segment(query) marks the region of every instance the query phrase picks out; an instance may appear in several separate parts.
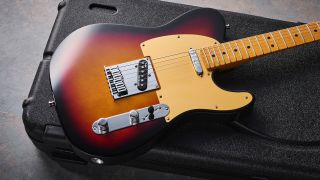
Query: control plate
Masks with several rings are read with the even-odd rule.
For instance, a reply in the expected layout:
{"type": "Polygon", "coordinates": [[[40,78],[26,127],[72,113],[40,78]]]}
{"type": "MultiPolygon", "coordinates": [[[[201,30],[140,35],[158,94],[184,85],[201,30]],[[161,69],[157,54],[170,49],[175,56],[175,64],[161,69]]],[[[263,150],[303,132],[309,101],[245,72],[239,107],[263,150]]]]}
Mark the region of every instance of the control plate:
{"type": "Polygon", "coordinates": [[[143,108],[141,109],[133,110],[129,112],[106,118],[101,118],[94,122],[92,126],[92,129],[94,133],[102,135],[102,134],[106,134],[110,132],[133,126],[153,120],[166,117],[169,113],[170,111],[168,106],[164,104],[157,104],[152,106],[143,108]]]}

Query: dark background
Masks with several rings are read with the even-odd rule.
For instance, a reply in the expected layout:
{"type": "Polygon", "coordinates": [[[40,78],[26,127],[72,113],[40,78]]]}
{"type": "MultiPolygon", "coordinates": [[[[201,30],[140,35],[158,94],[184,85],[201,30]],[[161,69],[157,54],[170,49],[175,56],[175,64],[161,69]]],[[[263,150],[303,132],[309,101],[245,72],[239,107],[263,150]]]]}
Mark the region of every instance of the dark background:
{"type": "MultiPolygon", "coordinates": [[[[0,112],[0,179],[88,179],[92,177],[104,179],[148,179],[155,177],[161,179],[198,179],[189,177],[133,168],[116,166],[108,167],[97,167],[66,164],[62,167],[57,163],[49,158],[44,154],[36,149],[27,136],[21,118],[22,110],[21,106],[23,99],[27,97],[29,91],[39,63],[57,13],[57,6],[60,0],[1,0],[0,5],[0,112]]],[[[295,21],[308,22],[320,19],[320,4],[318,0],[284,0],[280,1],[274,0],[241,0],[243,1],[231,0],[218,1],[210,0],[169,0],[167,1],[227,10],[291,21],[295,21]]]]}

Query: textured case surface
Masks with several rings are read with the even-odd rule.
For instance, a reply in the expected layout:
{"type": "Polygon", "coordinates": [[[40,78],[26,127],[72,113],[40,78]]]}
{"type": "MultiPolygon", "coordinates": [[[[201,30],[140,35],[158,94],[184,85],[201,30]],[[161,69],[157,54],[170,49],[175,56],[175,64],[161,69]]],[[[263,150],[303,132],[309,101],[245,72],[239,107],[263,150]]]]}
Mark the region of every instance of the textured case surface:
{"type": "MultiPolygon", "coordinates": [[[[249,116],[241,118],[241,122],[247,126],[273,138],[266,139],[248,132],[235,128],[228,124],[218,123],[213,119],[199,115],[193,115],[186,117],[176,126],[168,131],[149,152],[127,163],[131,166],[209,177],[214,173],[248,177],[285,178],[315,178],[320,177],[320,130],[319,96],[320,84],[320,59],[319,42],[262,57],[233,70],[216,74],[215,78],[217,83],[223,88],[231,90],[249,90],[256,96],[256,100],[253,111],[249,116]]],[[[40,64],[28,98],[23,103],[23,118],[27,133],[36,145],[54,157],[79,162],[83,162],[72,151],[68,142],[65,138],[55,109],[48,105],[48,101],[53,99],[51,91],[48,69],[52,53],[63,39],[75,30],[86,25],[96,23],[112,23],[151,27],[162,25],[180,15],[196,7],[175,4],[157,1],[134,0],[67,0],[61,2],[59,6],[59,12],[50,37],[44,52],[44,58],[40,64]],[[110,6],[108,10],[100,7],[110,6]],[[116,7],[117,13],[113,14],[115,10],[111,7],[116,7]]],[[[296,25],[292,23],[224,11],[220,11],[232,28],[226,32],[226,41],[284,28],[296,25]]]]}

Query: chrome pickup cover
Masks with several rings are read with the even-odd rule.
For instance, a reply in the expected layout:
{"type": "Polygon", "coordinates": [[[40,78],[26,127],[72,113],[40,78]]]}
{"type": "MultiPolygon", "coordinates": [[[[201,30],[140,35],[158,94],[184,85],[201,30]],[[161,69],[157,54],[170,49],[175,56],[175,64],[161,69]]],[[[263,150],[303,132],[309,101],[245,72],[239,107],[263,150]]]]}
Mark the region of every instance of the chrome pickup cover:
{"type": "Polygon", "coordinates": [[[148,56],[145,58],[136,60],[125,63],[119,64],[112,66],[104,67],[105,72],[111,94],[115,100],[121,98],[136,94],[137,94],[153,90],[160,88],[159,87],[151,61],[148,56]]]}
{"type": "Polygon", "coordinates": [[[189,50],[189,54],[191,58],[194,68],[197,74],[197,75],[202,76],[203,74],[203,69],[202,69],[200,61],[196,52],[193,48],[190,48],[189,50]]]}
{"type": "Polygon", "coordinates": [[[94,122],[92,126],[92,129],[94,133],[102,135],[114,131],[133,126],[150,121],[161,118],[163,118],[168,115],[170,111],[168,106],[164,104],[157,104],[152,106],[143,108],[141,109],[133,110],[129,112],[106,118],[101,118],[94,122]]]}

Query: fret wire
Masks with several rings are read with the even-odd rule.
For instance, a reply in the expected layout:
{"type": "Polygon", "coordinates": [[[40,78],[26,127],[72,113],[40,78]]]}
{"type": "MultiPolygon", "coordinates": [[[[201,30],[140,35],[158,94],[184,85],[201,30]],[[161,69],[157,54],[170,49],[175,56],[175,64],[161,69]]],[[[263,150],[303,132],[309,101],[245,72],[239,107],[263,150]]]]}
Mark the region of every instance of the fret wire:
{"type": "Polygon", "coordinates": [[[307,28],[313,40],[315,40],[315,38],[314,38],[312,33],[308,25],[309,24],[305,24],[305,25],[307,28]]]}
{"type": "Polygon", "coordinates": [[[212,56],[211,53],[210,49],[207,47],[208,52],[211,60],[214,65],[215,66],[216,66],[212,56]]]}
{"type": "Polygon", "coordinates": [[[257,36],[254,36],[259,46],[262,53],[263,54],[264,54],[263,50],[258,40],[257,36]]]}
{"type": "Polygon", "coordinates": [[[225,64],[227,64],[220,49],[218,46],[218,49],[220,53],[225,64]]]}
{"type": "Polygon", "coordinates": [[[241,61],[243,58],[243,56],[239,47],[236,41],[233,43],[235,43],[239,52],[241,56],[241,61]]]}
{"type": "Polygon", "coordinates": [[[202,50],[204,54],[206,60],[209,67],[210,69],[211,67],[211,66],[209,62],[205,51],[203,47],[202,50]]]}
{"type": "MultiPolygon", "coordinates": [[[[212,48],[214,52],[213,52],[215,56],[218,61],[220,67],[220,61],[218,57],[214,48],[215,47],[212,48]]],[[[209,48],[208,48],[210,53],[211,53],[209,48]]]]}
{"type": "Polygon", "coordinates": [[[231,60],[226,48],[223,42],[222,44],[225,50],[229,60],[231,63],[231,60]]]}
{"type": "Polygon", "coordinates": [[[288,46],[281,32],[281,30],[278,31],[280,35],[286,46],[287,49],[288,47],[288,46]]]}
{"type": "Polygon", "coordinates": [[[316,22],[316,23],[320,30],[320,26],[318,22],[316,22]]]}
{"type": "Polygon", "coordinates": [[[303,40],[304,43],[305,41],[305,40],[301,32],[298,27],[297,25],[296,27],[301,36],[303,40]]]}
{"type": "Polygon", "coordinates": [[[234,53],[233,49],[230,44],[230,42],[226,44],[230,45],[229,46],[235,59],[236,62],[237,60],[237,58],[234,53]]]}
{"type": "Polygon", "coordinates": [[[287,28],[288,31],[290,36],[294,43],[295,46],[296,44],[296,43],[289,29],[287,28]]]}
{"type": "Polygon", "coordinates": [[[243,40],[244,39],[239,40],[241,41],[246,53],[248,57],[249,59],[250,57],[246,48],[245,47],[243,40]]]}
{"type": "Polygon", "coordinates": [[[266,43],[269,50],[270,53],[271,51],[271,49],[265,37],[265,34],[262,34],[263,37],[266,43]]]}
{"type": "Polygon", "coordinates": [[[251,47],[252,47],[254,54],[254,56],[257,56],[253,46],[251,42],[250,38],[247,38],[249,41],[251,47]]]}
{"type": "Polygon", "coordinates": [[[269,33],[272,37],[272,38],[276,45],[279,50],[279,47],[272,33],[271,32],[269,33]]]}

